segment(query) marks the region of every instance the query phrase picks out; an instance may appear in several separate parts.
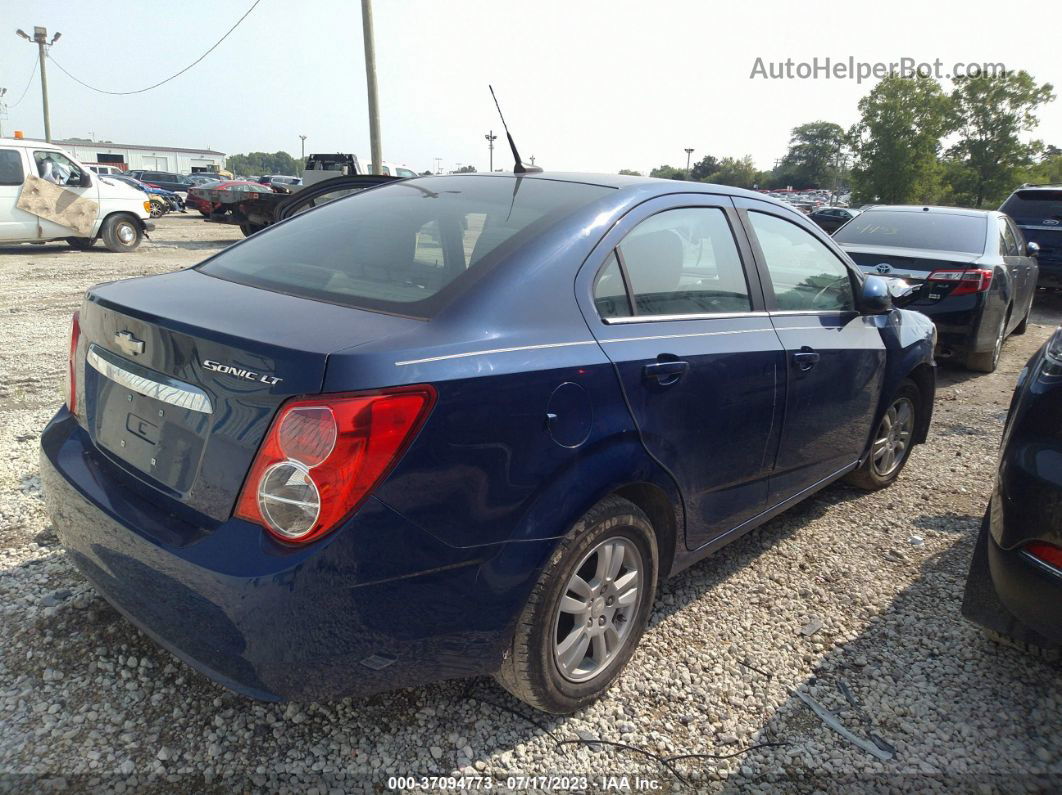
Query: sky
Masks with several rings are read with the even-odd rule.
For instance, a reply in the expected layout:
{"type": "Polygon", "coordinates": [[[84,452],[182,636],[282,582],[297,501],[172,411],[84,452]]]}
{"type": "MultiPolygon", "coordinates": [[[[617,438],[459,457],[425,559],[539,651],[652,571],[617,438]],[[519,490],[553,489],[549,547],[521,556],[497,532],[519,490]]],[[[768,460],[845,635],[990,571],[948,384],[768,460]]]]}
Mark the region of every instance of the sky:
{"type": "MultiPolygon", "coordinates": [[[[511,168],[512,162],[487,85],[493,84],[522,156],[550,170],[612,172],[625,168],[646,171],[664,163],[684,167],[688,146],[695,161],[704,155],[751,157],[765,170],[785,153],[792,127],[821,118],[847,127],[858,119],[857,102],[873,87],[874,79],[767,79],[750,77],[759,57],[765,66],[780,61],[884,62],[941,60],[946,74],[955,62],[1002,63],[1062,88],[1058,45],[1033,20],[1060,19],[1043,0],[859,3],[679,0],[534,0],[374,0],[374,17],[384,159],[423,171],[469,164],[488,170],[487,132],[496,133],[494,168],[511,168]]],[[[29,137],[43,137],[39,75],[30,80],[37,48],[14,34],[40,24],[63,35],[51,50],[48,77],[53,138],[80,137],[148,145],[211,148],[232,153],[284,150],[298,156],[301,134],[307,135],[306,152],[353,152],[368,163],[369,139],[360,3],[355,0],[264,0],[220,46],[190,71],[154,90],[130,96],[106,96],[80,86],[56,68],[56,62],[91,86],[120,91],[140,89],[172,75],[199,57],[251,6],[252,0],[183,0],[176,2],[5,0],[0,43],[0,87],[7,87],[7,118],[0,121],[5,136],[19,128],[29,137]]],[[[1062,147],[1061,98],[1040,111],[1041,124],[1032,136],[1062,147]]]]}

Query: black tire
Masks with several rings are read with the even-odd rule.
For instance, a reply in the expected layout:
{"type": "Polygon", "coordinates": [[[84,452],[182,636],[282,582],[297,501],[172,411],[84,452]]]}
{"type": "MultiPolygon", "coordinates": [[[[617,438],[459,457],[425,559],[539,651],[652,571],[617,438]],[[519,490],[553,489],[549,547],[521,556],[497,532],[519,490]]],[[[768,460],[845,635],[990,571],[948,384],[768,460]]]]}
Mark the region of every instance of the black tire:
{"type": "Polygon", "coordinates": [[[879,490],[889,486],[895,481],[906,464],[913,446],[912,440],[921,420],[922,410],[922,396],[916,384],[908,379],[904,379],[892,399],[884,417],[874,431],[874,437],[871,441],[871,451],[861,466],[846,476],[847,482],[859,488],[869,491],[879,490]],[[879,448],[878,442],[883,433],[887,433],[886,426],[889,413],[904,401],[909,401],[912,411],[906,445],[893,464],[883,469],[882,462],[876,454],[879,448]]]}
{"type": "Polygon", "coordinates": [[[160,199],[152,198],[150,202],[151,209],[150,214],[152,218],[156,218],[160,217],[168,212],[169,208],[168,204],[160,199]]]}
{"type": "Polygon", "coordinates": [[[1011,335],[1022,335],[1026,333],[1031,312],[1031,302],[1029,307],[1020,323],[1012,330],[1011,335]]]}
{"type": "MultiPolygon", "coordinates": [[[[632,655],[645,629],[654,599],[659,565],[656,537],[649,519],[635,504],[613,495],[601,501],[582,517],[559,544],[544,569],[517,623],[511,647],[495,677],[502,686],[515,696],[535,708],[554,714],[566,714],[576,711],[600,697],[620,674],[632,655]],[[580,565],[589,566],[588,558],[601,545],[613,540],[640,556],[639,601],[628,619],[614,625],[622,628],[627,621],[631,622],[615,654],[598,673],[583,681],[573,681],[563,674],[554,652],[560,627],[560,606],[573,576],[581,571],[580,565]]],[[[600,612],[602,605],[595,604],[604,597],[599,596],[587,602],[600,612]]],[[[597,619],[605,627],[606,618],[597,619]]]]}
{"type": "Polygon", "coordinates": [[[139,245],[143,236],[143,229],[139,219],[127,214],[121,213],[106,217],[101,229],[100,236],[108,250],[117,253],[126,253],[135,250],[139,245]]]}
{"type": "Polygon", "coordinates": [[[65,242],[72,247],[79,250],[88,250],[92,248],[96,241],[95,238],[86,238],[71,237],[65,238],[65,242]]]}
{"type": "Polygon", "coordinates": [[[198,212],[204,217],[208,217],[210,216],[210,212],[199,209],[198,212]]]}
{"type": "Polygon", "coordinates": [[[966,361],[966,368],[976,372],[990,373],[996,370],[1006,336],[1006,328],[1009,321],[1010,311],[1008,307],[997,333],[997,341],[993,348],[984,352],[975,352],[968,354],[966,361]]]}

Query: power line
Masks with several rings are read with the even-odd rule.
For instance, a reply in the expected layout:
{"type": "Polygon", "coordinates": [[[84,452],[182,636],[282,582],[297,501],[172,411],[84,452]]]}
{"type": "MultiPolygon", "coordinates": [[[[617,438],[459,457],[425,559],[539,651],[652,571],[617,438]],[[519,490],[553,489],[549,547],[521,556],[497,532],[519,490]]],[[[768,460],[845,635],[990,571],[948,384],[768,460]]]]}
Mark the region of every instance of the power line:
{"type": "Polygon", "coordinates": [[[251,6],[221,38],[202,55],[186,67],[175,74],[159,82],[142,89],[130,91],[114,91],[102,89],[86,83],[73,75],[49,54],[49,58],[56,66],[61,71],[76,82],[89,89],[100,93],[112,95],[129,95],[143,93],[158,87],[178,77],[198,64],[219,46],[251,13],[259,4],[262,0],[256,0],[251,6]]]}
{"type": "Polygon", "coordinates": [[[8,106],[11,109],[19,105],[26,95],[35,75],[36,75],[38,67],[38,59],[35,57],[33,61],[33,69],[24,89],[18,100],[12,104],[8,106]]]}

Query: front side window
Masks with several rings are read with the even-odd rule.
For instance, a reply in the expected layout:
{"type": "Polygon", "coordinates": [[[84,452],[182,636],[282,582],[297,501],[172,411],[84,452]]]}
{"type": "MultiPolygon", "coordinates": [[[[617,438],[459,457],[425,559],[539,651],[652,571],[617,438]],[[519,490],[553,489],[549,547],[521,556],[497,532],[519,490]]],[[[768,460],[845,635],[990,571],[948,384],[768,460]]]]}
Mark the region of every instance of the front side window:
{"type": "Polygon", "coordinates": [[[38,174],[41,178],[62,186],[76,186],[80,184],[82,177],[81,168],[64,155],[57,151],[34,151],[34,159],[38,170],[38,174]]]}
{"type": "Polygon", "coordinates": [[[398,181],[328,203],[284,221],[224,251],[199,266],[203,273],[256,287],[334,303],[418,317],[432,317],[451,301],[467,273],[491,269],[504,258],[498,253],[531,239],[574,211],[608,195],[615,189],[589,184],[540,179],[453,176],[420,178],[398,181]]]}
{"type": "Polygon", "coordinates": [[[22,156],[20,150],[4,149],[0,149],[0,185],[21,185],[24,180],[24,174],[22,156]]]}
{"type": "Polygon", "coordinates": [[[724,212],[718,208],[697,207],[664,211],[643,221],[618,246],[626,272],[636,315],[677,315],[746,312],[751,310],[751,301],[743,267],[729,223],[724,212]]]}
{"type": "Polygon", "coordinates": [[[793,223],[763,212],[751,211],[748,215],[761,249],[774,291],[778,311],[852,311],[855,305],[850,273],[842,261],[812,234],[793,223]]]}

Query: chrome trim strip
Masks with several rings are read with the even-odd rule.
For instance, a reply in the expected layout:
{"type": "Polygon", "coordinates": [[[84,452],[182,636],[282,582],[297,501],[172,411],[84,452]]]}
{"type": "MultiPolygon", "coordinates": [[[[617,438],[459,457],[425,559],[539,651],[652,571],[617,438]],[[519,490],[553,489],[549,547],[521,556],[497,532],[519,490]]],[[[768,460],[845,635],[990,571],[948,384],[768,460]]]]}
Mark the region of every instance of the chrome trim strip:
{"type": "Polygon", "coordinates": [[[780,310],[766,313],[772,316],[819,316],[828,315],[847,314],[858,315],[859,313],[854,310],[780,310]]]}
{"type": "Polygon", "coordinates": [[[646,322],[656,322],[700,320],[729,319],[751,317],[766,317],[769,313],[761,311],[750,311],[748,312],[718,313],[684,314],[672,315],[637,315],[625,317],[609,318],[602,318],[603,322],[609,325],[619,325],[646,322]]]}
{"type": "Polygon", "coordinates": [[[789,327],[784,327],[778,326],[773,330],[780,331],[809,331],[832,330],[843,330],[846,326],[811,326],[789,327]]]}
{"type": "Polygon", "coordinates": [[[175,406],[197,412],[212,414],[212,405],[207,394],[193,386],[181,384],[175,381],[163,382],[134,372],[112,361],[101,354],[95,345],[91,345],[85,361],[103,376],[116,383],[138,393],[175,406]]]}
{"type": "Polygon", "coordinates": [[[1062,226],[1058,225],[1053,226],[1035,225],[1020,225],[1019,223],[1018,227],[1024,230],[1047,231],[1058,232],[1062,231],[1062,226]]]}
{"type": "Polygon", "coordinates": [[[580,341],[557,343],[552,343],[473,351],[461,353],[436,356],[413,360],[396,361],[394,366],[404,366],[485,355],[556,348],[597,344],[595,340],[580,341]]]}
{"type": "Polygon", "coordinates": [[[705,332],[678,334],[642,336],[623,338],[603,339],[599,341],[603,344],[610,343],[633,342],[637,342],[649,340],[655,340],[730,335],[761,332],[775,332],[774,328],[757,328],[755,329],[747,329],[705,332]]]}

